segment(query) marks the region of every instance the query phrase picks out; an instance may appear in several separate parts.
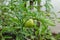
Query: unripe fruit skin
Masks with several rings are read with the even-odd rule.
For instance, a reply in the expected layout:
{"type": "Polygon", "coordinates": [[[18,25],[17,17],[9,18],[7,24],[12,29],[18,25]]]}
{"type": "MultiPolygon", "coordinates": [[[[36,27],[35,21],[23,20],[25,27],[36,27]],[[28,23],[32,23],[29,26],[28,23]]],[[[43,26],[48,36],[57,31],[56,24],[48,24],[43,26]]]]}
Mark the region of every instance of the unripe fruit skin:
{"type": "Polygon", "coordinates": [[[26,27],[33,27],[34,23],[33,19],[29,19],[25,24],[26,27]]]}
{"type": "Polygon", "coordinates": [[[50,13],[49,13],[47,14],[46,15],[46,16],[50,16],[50,13]]]}

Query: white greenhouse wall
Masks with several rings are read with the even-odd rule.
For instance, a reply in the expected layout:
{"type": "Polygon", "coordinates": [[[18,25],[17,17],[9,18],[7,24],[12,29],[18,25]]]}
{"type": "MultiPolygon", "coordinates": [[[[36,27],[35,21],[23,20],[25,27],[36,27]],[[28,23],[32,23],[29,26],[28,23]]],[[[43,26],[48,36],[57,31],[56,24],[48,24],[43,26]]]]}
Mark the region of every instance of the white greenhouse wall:
{"type": "MultiPolygon", "coordinates": [[[[60,17],[60,13],[57,13],[59,10],[60,12],[60,0],[52,0],[52,4],[54,8],[55,9],[53,9],[55,13],[56,11],[56,13],[58,17],[60,17]]],[[[56,26],[54,27],[50,27],[51,31],[56,33],[60,33],[60,23],[56,22],[56,26]]]]}

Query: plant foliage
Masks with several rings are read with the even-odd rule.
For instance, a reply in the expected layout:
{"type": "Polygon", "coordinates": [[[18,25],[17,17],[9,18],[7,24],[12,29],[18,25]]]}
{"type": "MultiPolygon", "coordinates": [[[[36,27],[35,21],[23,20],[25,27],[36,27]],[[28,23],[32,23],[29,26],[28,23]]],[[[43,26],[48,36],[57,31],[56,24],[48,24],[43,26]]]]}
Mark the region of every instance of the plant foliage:
{"type": "MultiPolygon", "coordinates": [[[[51,13],[53,12],[51,11],[52,5],[50,4],[50,0],[46,0],[46,3],[43,6],[39,4],[41,4],[41,0],[33,0],[32,2],[31,0],[11,0],[11,1],[6,1],[7,2],[7,4],[4,3],[5,1],[2,2],[0,5],[0,38],[2,40],[6,39],[7,40],[6,38],[10,38],[10,40],[11,40],[11,37],[9,36],[10,33],[11,35],[14,34],[13,36],[15,37],[16,36],[16,40],[28,40],[28,39],[31,39],[31,40],[55,40],[53,37],[49,29],[48,29],[48,26],[54,26],[55,24],[54,23],[53,20],[51,20],[52,18],[51,18],[51,13]],[[29,26],[25,27],[26,22],[30,19],[33,19],[34,22],[34,26],[33,27],[28,27],[29,26]],[[45,11],[41,10],[41,6],[43,7],[44,6],[46,9],[45,11]],[[48,14],[50,14],[49,16],[48,14]],[[37,5],[36,4],[37,4],[37,5]],[[36,5],[36,6],[35,5],[36,5]],[[35,8],[35,9],[34,8],[35,8]],[[8,33],[8,34],[7,33],[8,33]],[[8,35],[8,36],[7,35],[8,35]],[[14,35],[15,35],[15,36],[14,35]]],[[[53,17],[54,18],[54,17],[53,17]]]]}

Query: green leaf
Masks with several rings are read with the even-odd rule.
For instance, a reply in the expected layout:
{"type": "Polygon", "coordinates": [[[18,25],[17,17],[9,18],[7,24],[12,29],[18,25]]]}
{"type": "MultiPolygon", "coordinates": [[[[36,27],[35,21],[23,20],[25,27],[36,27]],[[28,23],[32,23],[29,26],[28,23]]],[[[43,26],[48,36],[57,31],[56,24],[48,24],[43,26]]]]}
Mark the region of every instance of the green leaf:
{"type": "Polygon", "coordinates": [[[53,23],[54,22],[49,19],[43,17],[39,19],[42,20],[40,21],[46,24],[46,25],[55,26],[55,24],[53,23]]]}

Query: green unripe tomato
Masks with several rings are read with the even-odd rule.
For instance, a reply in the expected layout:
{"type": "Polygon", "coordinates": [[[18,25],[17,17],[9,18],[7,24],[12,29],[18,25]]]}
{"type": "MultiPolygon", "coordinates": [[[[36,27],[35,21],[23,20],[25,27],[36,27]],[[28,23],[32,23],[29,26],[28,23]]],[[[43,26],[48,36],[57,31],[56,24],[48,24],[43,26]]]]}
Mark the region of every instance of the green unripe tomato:
{"type": "Polygon", "coordinates": [[[28,27],[33,27],[34,23],[33,19],[28,19],[30,20],[26,21],[25,26],[28,27]]]}
{"type": "Polygon", "coordinates": [[[46,16],[50,16],[50,13],[49,13],[47,14],[46,15],[46,16]]]}

